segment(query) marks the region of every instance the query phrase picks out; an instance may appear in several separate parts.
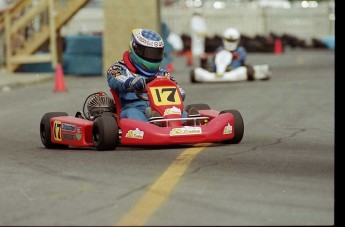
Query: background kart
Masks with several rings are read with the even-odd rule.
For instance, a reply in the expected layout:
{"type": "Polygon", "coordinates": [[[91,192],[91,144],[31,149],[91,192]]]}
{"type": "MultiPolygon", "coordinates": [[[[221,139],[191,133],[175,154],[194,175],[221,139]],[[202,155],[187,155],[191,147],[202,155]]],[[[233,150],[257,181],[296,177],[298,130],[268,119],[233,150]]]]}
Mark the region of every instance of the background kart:
{"type": "Polygon", "coordinates": [[[201,59],[200,66],[201,67],[197,67],[190,72],[190,80],[192,83],[209,82],[232,82],[236,81],[247,80],[247,75],[255,73],[256,77],[262,80],[268,80],[271,75],[270,68],[268,64],[254,65],[253,66],[248,64],[235,68],[236,69],[231,68],[231,63],[234,55],[230,52],[225,50],[221,50],[215,55],[211,54],[207,54],[205,59],[201,59]]]}
{"type": "Polygon", "coordinates": [[[142,99],[150,101],[150,112],[158,113],[146,122],[131,119],[119,118],[121,111],[119,95],[114,90],[110,89],[113,98],[108,97],[105,92],[100,92],[89,95],[84,104],[83,113],[77,112],[75,116],[69,116],[64,112],[50,112],[43,115],[40,124],[40,135],[42,143],[46,148],[51,149],[68,148],[69,146],[82,147],[94,147],[98,150],[114,150],[119,145],[147,146],[158,145],[190,144],[201,143],[213,143],[218,142],[228,144],[234,144],[238,143],[242,140],[244,132],[244,125],[242,117],[239,111],[235,110],[227,110],[219,111],[211,109],[208,105],[203,103],[184,105],[178,86],[172,81],[165,77],[156,77],[151,81],[147,80],[147,84],[145,93],[136,92],[137,96],[142,99]],[[182,117],[183,110],[190,112],[191,108],[197,110],[192,116],[191,114],[186,118],[182,117]]]}

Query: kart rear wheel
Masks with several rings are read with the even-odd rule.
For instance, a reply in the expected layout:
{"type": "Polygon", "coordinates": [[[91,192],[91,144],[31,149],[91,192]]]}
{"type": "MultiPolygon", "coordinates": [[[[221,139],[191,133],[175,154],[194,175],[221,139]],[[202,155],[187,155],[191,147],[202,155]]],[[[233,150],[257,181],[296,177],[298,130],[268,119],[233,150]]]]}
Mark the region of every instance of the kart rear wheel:
{"type": "Polygon", "coordinates": [[[52,131],[50,123],[51,118],[56,117],[63,116],[67,116],[69,115],[65,112],[51,112],[44,114],[42,118],[41,117],[40,128],[40,136],[42,144],[48,149],[65,149],[69,147],[68,145],[53,143],[51,140],[51,131],[52,131]]]}
{"type": "Polygon", "coordinates": [[[97,118],[94,122],[92,129],[92,138],[95,148],[99,151],[111,150],[115,150],[118,144],[119,138],[119,130],[118,125],[115,118],[107,114],[97,118]]]}
{"type": "Polygon", "coordinates": [[[195,73],[193,68],[190,73],[190,82],[193,83],[198,83],[200,82],[195,79],[195,73]]]}
{"type": "Polygon", "coordinates": [[[189,109],[193,107],[194,108],[198,110],[209,110],[211,109],[209,105],[207,104],[202,103],[199,103],[195,104],[190,104],[185,106],[185,110],[188,112],[189,109]]]}
{"type": "Polygon", "coordinates": [[[239,111],[235,110],[224,110],[219,113],[219,114],[230,113],[233,115],[234,119],[234,132],[235,134],[233,138],[228,140],[222,141],[223,143],[228,144],[238,144],[242,140],[244,133],[244,124],[242,116],[239,111]]]}

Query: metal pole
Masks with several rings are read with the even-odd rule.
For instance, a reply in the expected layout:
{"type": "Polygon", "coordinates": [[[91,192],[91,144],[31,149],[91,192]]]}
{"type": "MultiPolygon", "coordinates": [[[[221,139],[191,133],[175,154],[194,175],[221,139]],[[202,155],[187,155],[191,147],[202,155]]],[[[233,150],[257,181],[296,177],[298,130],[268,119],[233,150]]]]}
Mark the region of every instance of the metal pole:
{"type": "Polygon", "coordinates": [[[11,21],[10,14],[10,10],[8,9],[6,10],[5,11],[4,17],[5,27],[5,34],[6,52],[6,67],[9,72],[12,72],[12,67],[11,62],[12,52],[11,35],[11,30],[10,25],[11,21]]]}
{"type": "Polygon", "coordinates": [[[49,20],[50,38],[50,50],[51,56],[52,68],[56,68],[57,62],[57,52],[56,33],[56,26],[55,19],[56,13],[54,9],[54,0],[49,0],[49,20]]]}

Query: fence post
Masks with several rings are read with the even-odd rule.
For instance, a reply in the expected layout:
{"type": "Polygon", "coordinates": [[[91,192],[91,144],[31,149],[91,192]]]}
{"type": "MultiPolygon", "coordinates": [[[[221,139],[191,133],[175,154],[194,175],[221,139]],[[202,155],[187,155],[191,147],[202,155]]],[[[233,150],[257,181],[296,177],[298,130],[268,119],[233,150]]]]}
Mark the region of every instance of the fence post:
{"type": "Polygon", "coordinates": [[[56,24],[55,22],[56,14],[53,0],[49,0],[49,20],[50,38],[50,48],[51,58],[52,68],[56,68],[57,62],[57,47],[56,38],[57,40],[56,33],[56,24]]]}
{"type": "Polygon", "coordinates": [[[6,56],[6,67],[9,72],[12,72],[12,67],[11,62],[12,52],[11,35],[11,25],[10,27],[11,21],[10,10],[8,9],[6,9],[4,13],[5,32],[5,38],[6,56]]]}

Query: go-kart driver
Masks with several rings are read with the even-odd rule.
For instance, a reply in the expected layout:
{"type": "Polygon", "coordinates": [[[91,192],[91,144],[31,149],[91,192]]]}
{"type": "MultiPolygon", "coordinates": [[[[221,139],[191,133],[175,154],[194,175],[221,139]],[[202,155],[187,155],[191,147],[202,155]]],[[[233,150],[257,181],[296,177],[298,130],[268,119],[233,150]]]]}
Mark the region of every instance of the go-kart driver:
{"type": "MultiPolygon", "coordinates": [[[[234,69],[245,65],[247,56],[247,53],[244,47],[240,46],[239,47],[240,38],[240,34],[238,30],[234,28],[229,28],[225,30],[222,38],[223,46],[224,49],[229,51],[233,54],[233,58],[231,63],[231,67],[234,69]]],[[[218,51],[220,50],[219,48],[218,51]]]]}
{"type": "MultiPolygon", "coordinates": [[[[107,79],[109,87],[115,90],[119,95],[121,103],[121,113],[120,118],[128,118],[143,121],[148,121],[149,118],[158,113],[154,111],[150,111],[149,102],[141,100],[136,96],[135,91],[145,91],[146,84],[145,79],[155,76],[166,76],[177,84],[176,80],[171,75],[169,72],[161,68],[161,64],[163,60],[164,43],[160,35],[155,31],[147,29],[133,29],[132,32],[128,51],[123,52],[123,59],[114,63],[107,71],[107,79]]],[[[179,87],[183,101],[186,95],[184,90],[179,87]]],[[[188,114],[185,110],[181,116],[185,118],[188,114]]]]}
{"type": "MultiPolygon", "coordinates": [[[[239,45],[241,36],[240,32],[235,28],[230,27],[225,30],[223,34],[222,40],[223,46],[218,48],[216,51],[216,53],[224,49],[231,52],[233,56],[231,63],[231,70],[244,66],[247,68],[247,74],[242,77],[237,75],[237,80],[254,80],[256,79],[265,80],[269,79],[271,73],[269,69],[268,65],[252,66],[246,63],[247,57],[247,53],[244,47],[239,45]]],[[[216,66],[217,65],[213,64],[213,70],[216,71],[216,66]]]]}

